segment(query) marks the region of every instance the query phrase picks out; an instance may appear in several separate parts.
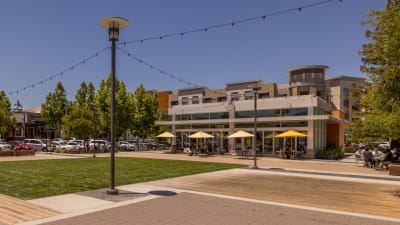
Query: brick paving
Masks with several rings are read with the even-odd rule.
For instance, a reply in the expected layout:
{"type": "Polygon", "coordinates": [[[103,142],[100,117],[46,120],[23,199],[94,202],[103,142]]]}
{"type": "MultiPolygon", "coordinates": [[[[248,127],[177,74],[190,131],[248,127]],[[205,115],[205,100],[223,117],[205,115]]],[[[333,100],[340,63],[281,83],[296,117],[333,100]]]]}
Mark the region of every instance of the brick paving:
{"type": "Polygon", "coordinates": [[[4,225],[15,224],[28,221],[40,219],[53,216],[60,214],[53,210],[34,204],[18,199],[4,195],[0,194],[0,225],[4,225]]]}
{"type": "MultiPolygon", "coordinates": [[[[210,174],[193,175],[204,178],[197,180],[191,176],[183,178],[175,178],[182,181],[174,184],[176,179],[157,181],[151,184],[171,190],[178,187],[181,191],[176,195],[131,203],[117,207],[113,206],[94,212],[84,212],[83,215],[77,216],[73,213],[69,215],[74,217],[51,222],[45,224],[146,224],[186,225],[197,224],[295,224],[316,224],[320,225],[331,224],[378,224],[382,225],[391,224],[400,224],[398,205],[388,214],[376,214],[372,213],[370,218],[368,211],[347,210],[343,208],[328,208],[329,204],[335,206],[335,198],[330,202],[320,201],[326,205],[307,204],[307,200],[313,200],[314,196],[306,196],[302,198],[282,199],[282,192],[273,192],[273,195],[262,198],[246,193],[255,193],[254,189],[260,188],[274,190],[278,190],[287,183],[280,183],[270,177],[249,177],[234,183],[229,182],[229,170],[227,175],[217,182],[203,177],[211,178],[210,174]],[[244,198],[242,200],[213,196],[213,194],[220,194],[233,197],[238,196],[244,198]],[[261,181],[276,183],[276,187],[264,187],[261,181]],[[344,212],[331,213],[329,209],[340,210],[344,212]],[[350,216],[348,212],[363,213],[350,216]],[[377,217],[375,216],[389,216],[393,219],[377,217]],[[285,205],[285,202],[296,206],[285,205]],[[312,211],[306,207],[314,207],[312,211]],[[252,186],[252,191],[247,190],[252,186]]],[[[298,177],[305,176],[301,171],[307,170],[309,176],[314,176],[312,171],[323,171],[318,176],[323,176],[324,171],[332,174],[330,180],[343,179],[353,179],[352,177],[346,178],[335,177],[334,174],[354,174],[370,176],[370,180],[363,183],[367,186],[374,182],[373,177],[400,181],[397,177],[389,177],[387,171],[376,171],[372,169],[356,166],[352,163],[345,163],[309,160],[286,160],[262,157],[258,161],[258,166],[265,168],[283,168],[287,170],[291,169],[299,172],[298,177]]],[[[254,161],[247,159],[241,159],[225,156],[212,156],[206,157],[188,156],[184,154],[163,154],[151,152],[119,152],[116,157],[141,157],[231,163],[237,163],[251,166],[254,161]]],[[[0,157],[0,161],[67,158],[65,156],[51,155],[39,155],[31,157],[0,157]]],[[[323,179],[317,180],[311,185],[303,178],[299,178],[297,184],[290,184],[295,186],[302,183],[313,191],[323,191],[314,185],[319,183],[323,186],[328,187],[332,184],[323,179]]],[[[363,186],[356,187],[343,185],[337,188],[332,187],[331,191],[341,197],[341,201],[352,200],[351,196],[344,195],[342,191],[346,189],[362,190],[363,186]]],[[[31,221],[22,224],[39,224],[49,220],[36,220],[32,217],[31,221]]],[[[373,202],[365,202],[357,200],[360,205],[370,205],[373,211],[373,202]]],[[[384,196],[386,199],[382,200],[381,205],[390,208],[390,204],[386,205],[388,196],[384,196]]],[[[4,222],[0,221],[0,225],[17,223],[4,222]]],[[[102,154],[97,157],[108,157],[108,154],[102,154]]],[[[394,192],[392,187],[386,194],[394,192]]],[[[56,216],[52,219],[59,219],[64,217],[56,216]]],[[[379,183],[384,181],[375,180],[379,183]]],[[[399,203],[396,198],[395,204],[399,203]]],[[[314,199],[318,204],[319,200],[314,199]]],[[[62,201],[62,196],[58,196],[62,201]]]]}
{"type": "Polygon", "coordinates": [[[391,225],[399,224],[398,222],[384,221],[372,218],[367,218],[323,212],[266,204],[223,198],[207,196],[183,192],[173,196],[163,197],[158,198],[124,206],[96,212],[57,221],[46,223],[43,225],[74,225],[78,224],[83,225],[135,225],[139,224],[144,225],[224,225],[265,225],[269,224],[280,225],[329,225],[333,224],[340,225],[353,225],[368,224],[391,225]]]}

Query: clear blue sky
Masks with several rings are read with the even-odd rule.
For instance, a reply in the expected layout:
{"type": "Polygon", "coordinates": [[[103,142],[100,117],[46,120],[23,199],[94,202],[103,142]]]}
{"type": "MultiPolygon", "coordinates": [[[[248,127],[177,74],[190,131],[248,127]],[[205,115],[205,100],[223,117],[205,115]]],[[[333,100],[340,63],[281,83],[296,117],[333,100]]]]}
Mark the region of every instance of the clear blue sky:
{"type": "MultiPolygon", "coordinates": [[[[332,77],[337,75],[364,76],[359,70],[361,62],[358,52],[366,41],[363,34],[368,27],[359,25],[365,19],[369,9],[382,9],[387,0],[344,0],[341,4],[334,2],[296,12],[271,17],[267,19],[204,32],[195,33],[180,37],[126,45],[125,49],[148,62],[157,66],[187,81],[212,88],[223,88],[227,82],[259,79],[268,82],[288,82],[287,69],[295,66],[322,64],[330,67],[326,77],[332,77]]],[[[7,93],[41,81],[71,66],[105,47],[110,46],[106,30],[97,25],[100,19],[107,16],[117,16],[127,18],[130,23],[129,27],[121,31],[120,38],[121,42],[194,29],[267,14],[316,2],[320,0],[170,0],[95,0],[38,0],[34,1],[22,0],[3,0],[0,9],[0,21],[2,21],[0,49],[0,88],[7,93]]],[[[25,108],[38,106],[45,101],[45,96],[54,89],[58,81],[63,82],[69,97],[72,101],[81,81],[92,82],[97,88],[100,81],[106,78],[110,71],[110,50],[95,58],[60,77],[12,95],[6,94],[13,104],[19,99],[25,108]]],[[[125,81],[129,91],[134,91],[141,82],[147,89],[168,90],[174,91],[188,86],[148,68],[117,51],[117,78],[125,81]]]]}

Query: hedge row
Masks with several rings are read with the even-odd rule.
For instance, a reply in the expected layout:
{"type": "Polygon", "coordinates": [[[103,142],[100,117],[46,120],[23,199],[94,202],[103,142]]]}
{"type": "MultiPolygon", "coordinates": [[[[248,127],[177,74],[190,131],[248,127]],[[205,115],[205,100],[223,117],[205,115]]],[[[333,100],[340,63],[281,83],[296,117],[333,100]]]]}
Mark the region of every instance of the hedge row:
{"type": "Polygon", "coordinates": [[[35,152],[34,151],[26,150],[17,150],[15,151],[0,151],[0,157],[5,156],[24,156],[35,155],[35,152]]]}

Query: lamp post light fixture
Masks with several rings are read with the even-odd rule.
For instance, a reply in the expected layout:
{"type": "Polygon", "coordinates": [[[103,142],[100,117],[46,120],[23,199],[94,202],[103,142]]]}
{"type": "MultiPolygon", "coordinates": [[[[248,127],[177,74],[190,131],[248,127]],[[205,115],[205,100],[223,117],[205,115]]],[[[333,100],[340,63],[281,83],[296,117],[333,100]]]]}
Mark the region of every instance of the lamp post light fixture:
{"type": "Polygon", "coordinates": [[[115,80],[116,74],[115,76],[116,48],[116,40],[118,42],[119,30],[127,27],[129,23],[126,19],[119,17],[107,17],[100,20],[99,23],[101,27],[108,29],[109,39],[112,44],[111,48],[112,54],[111,60],[112,74],[111,97],[111,144],[110,181],[110,189],[106,191],[107,194],[112,195],[118,195],[119,191],[115,187],[115,178],[114,174],[115,170],[115,94],[116,84],[115,80]]]}
{"type": "Polygon", "coordinates": [[[249,85],[249,88],[252,88],[254,96],[254,133],[253,131],[254,136],[253,137],[253,141],[252,145],[254,153],[254,163],[252,167],[254,169],[258,169],[257,162],[257,151],[256,147],[257,133],[257,95],[259,90],[261,90],[261,87],[257,84],[253,84],[255,85],[249,85]]]}

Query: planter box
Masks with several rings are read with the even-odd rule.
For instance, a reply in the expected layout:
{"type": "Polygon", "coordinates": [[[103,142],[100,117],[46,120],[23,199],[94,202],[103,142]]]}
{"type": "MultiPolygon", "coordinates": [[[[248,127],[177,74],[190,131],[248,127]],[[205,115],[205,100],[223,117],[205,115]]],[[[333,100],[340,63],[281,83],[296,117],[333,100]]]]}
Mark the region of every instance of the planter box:
{"type": "Polygon", "coordinates": [[[389,166],[389,175],[396,176],[400,176],[400,164],[393,164],[389,166]]]}
{"type": "Polygon", "coordinates": [[[13,151],[0,151],[0,157],[15,156],[26,156],[35,155],[35,152],[34,151],[26,150],[19,150],[15,151],[11,150],[13,151]]]}

